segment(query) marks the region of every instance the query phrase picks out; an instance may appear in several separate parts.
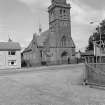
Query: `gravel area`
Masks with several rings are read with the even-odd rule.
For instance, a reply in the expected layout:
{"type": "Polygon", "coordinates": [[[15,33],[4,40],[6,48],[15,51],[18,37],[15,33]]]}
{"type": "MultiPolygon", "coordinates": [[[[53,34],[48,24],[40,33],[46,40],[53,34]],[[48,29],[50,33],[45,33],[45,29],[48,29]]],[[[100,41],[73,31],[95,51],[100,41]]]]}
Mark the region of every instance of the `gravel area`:
{"type": "Polygon", "coordinates": [[[82,86],[81,84],[83,77],[84,70],[85,68],[83,64],[79,64],[81,65],[58,66],[48,67],[44,67],[42,70],[41,66],[39,69],[33,68],[34,69],[30,72],[14,73],[13,72],[11,76],[10,73],[5,75],[1,75],[0,78],[0,105],[105,105],[105,90],[93,88],[91,88],[88,86],[82,86]]]}

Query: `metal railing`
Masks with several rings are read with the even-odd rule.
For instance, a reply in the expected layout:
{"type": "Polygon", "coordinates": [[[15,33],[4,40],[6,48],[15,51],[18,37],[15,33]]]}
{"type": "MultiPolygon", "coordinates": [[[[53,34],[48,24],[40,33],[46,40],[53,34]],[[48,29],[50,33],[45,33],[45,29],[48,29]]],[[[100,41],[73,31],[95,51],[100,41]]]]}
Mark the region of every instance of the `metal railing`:
{"type": "Polygon", "coordinates": [[[85,64],[86,69],[85,70],[85,79],[87,83],[87,84],[92,85],[105,86],[105,63],[103,64],[99,64],[101,63],[97,64],[85,64]]]}

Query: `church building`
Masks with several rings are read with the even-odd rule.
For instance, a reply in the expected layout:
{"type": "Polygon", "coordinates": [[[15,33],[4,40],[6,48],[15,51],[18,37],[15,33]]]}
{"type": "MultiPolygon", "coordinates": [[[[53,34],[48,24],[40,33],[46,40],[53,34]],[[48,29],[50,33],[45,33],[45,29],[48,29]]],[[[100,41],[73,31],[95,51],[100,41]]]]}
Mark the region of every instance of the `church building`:
{"type": "Polygon", "coordinates": [[[49,29],[44,32],[41,32],[40,36],[38,36],[35,34],[34,33],[33,38],[31,42],[27,48],[23,51],[23,59],[31,65],[29,66],[33,66],[37,64],[65,64],[74,63],[75,61],[75,45],[72,39],[71,34],[71,26],[70,9],[71,9],[70,4],[67,3],[66,0],[52,0],[51,3],[52,4],[48,7],[49,19],[49,29]]]}

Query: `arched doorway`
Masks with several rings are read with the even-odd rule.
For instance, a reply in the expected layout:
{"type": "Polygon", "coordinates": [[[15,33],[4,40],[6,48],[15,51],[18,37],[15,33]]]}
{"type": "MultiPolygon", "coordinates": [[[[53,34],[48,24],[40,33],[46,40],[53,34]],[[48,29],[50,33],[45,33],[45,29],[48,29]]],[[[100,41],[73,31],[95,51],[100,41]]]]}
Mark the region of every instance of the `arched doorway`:
{"type": "Polygon", "coordinates": [[[69,64],[70,62],[70,58],[68,56],[68,52],[65,51],[61,54],[62,64],[69,64]]]}

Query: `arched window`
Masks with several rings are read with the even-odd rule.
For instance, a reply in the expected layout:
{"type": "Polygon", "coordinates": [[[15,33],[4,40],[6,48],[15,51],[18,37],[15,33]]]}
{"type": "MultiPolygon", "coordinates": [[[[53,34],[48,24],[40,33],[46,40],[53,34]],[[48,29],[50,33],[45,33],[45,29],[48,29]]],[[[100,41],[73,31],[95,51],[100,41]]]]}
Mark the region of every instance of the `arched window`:
{"type": "Polygon", "coordinates": [[[62,14],[62,9],[60,9],[60,14],[62,14]]]}
{"type": "Polygon", "coordinates": [[[66,41],[66,36],[63,36],[61,40],[61,45],[62,47],[66,47],[66,43],[67,39],[66,41]]]}
{"type": "Polygon", "coordinates": [[[65,14],[65,12],[67,11],[63,10],[65,14]]]}

